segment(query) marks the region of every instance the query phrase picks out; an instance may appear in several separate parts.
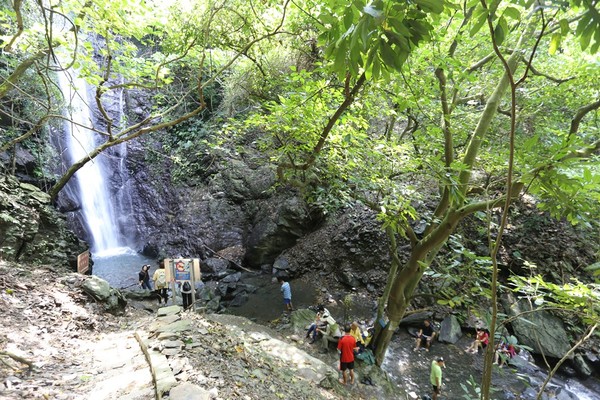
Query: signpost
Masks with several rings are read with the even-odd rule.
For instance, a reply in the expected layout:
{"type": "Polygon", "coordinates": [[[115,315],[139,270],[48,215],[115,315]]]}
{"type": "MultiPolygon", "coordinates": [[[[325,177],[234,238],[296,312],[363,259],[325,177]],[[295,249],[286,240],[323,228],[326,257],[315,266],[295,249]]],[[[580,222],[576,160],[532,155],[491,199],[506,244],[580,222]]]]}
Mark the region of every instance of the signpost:
{"type": "Polygon", "coordinates": [[[186,281],[190,283],[192,291],[192,304],[195,312],[196,307],[195,302],[195,293],[196,281],[201,281],[200,263],[200,259],[165,259],[164,262],[167,282],[171,282],[171,290],[175,293],[178,288],[180,289],[186,281]]]}
{"type": "Polygon", "coordinates": [[[89,269],[89,258],[90,254],[89,250],[86,250],[86,251],[78,255],[77,260],[77,272],[81,274],[85,274],[89,269]]]}

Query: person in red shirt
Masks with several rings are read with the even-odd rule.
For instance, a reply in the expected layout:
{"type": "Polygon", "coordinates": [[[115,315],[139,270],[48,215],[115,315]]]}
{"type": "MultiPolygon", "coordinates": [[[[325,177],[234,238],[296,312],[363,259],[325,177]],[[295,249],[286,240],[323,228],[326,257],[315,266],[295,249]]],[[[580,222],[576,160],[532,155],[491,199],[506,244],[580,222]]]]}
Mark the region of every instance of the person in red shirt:
{"type": "Polygon", "coordinates": [[[337,348],[340,354],[340,367],[342,374],[343,379],[340,379],[340,383],[345,385],[347,382],[347,372],[349,369],[350,380],[350,384],[354,384],[354,350],[357,349],[356,340],[350,333],[351,329],[350,325],[346,325],[344,328],[344,335],[339,339],[337,348]]]}
{"type": "Polygon", "coordinates": [[[478,353],[480,347],[484,350],[487,346],[489,342],[489,334],[486,329],[476,328],[476,337],[472,344],[464,351],[474,354],[478,353]]]}

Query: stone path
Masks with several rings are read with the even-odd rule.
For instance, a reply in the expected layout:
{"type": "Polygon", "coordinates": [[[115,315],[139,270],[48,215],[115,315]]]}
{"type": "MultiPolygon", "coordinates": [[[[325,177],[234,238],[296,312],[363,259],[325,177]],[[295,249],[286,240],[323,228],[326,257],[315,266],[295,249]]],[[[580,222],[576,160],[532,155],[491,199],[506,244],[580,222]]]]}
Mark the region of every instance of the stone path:
{"type": "Polygon", "coordinates": [[[100,341],[94,344],[89,383],[89,392],[85,397],[90,400],[107,400],[111,399],[130,400],[145,400],[154,398],[154,388],[153,379],[145,356],[132,332],[121,332],[104,336],[100,341]]]}

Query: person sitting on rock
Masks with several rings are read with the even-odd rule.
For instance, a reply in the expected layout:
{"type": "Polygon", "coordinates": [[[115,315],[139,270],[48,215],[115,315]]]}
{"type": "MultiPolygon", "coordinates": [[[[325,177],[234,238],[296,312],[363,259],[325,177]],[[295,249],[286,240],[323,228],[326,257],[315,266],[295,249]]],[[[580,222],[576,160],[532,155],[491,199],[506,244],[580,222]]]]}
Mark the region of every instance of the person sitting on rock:
{"type": "Polygon", "coordinates": [[[489,341],[489,334],[486,329],[476,328],[476,337],[472,344],[464,351],[474,354],[478,353],[479,348],[484,349],[486,348],[489,341]]]}
{"type": "Polygon", "coordinates": [[[425,320],[423,327],[419,331],[416,336],[416,345],[413,351],[418,351],[423,343],[424,341],[425,348],[428,352],[432,342],[435,337],[436,333],[433,328],[429,320],[425,320]]]}
{"type": "Polygon", "coordinates": [[[350,335],[355,338],[357,347],[357,349],[356,353],[358,353],[363,350],[364,350],[365,346],[364,338],[359,325],[357,321],[354,321],[350,326],[350,335]]]}
{"type": "Polygon", "coordinates": [[[318,333],[317,328],[321,327],[325,327],[325,319],[329,317],[330,315],[329,311],[322,305],[317,306],[317,313],[314,321],[309,327],[306,334],[306,338],[309,338],[312,333],[312,337],[309,343],[311,344],[315,342],[318,333]]]}
{"type": "Polygon", "coordinates": [[[507,342],[503,339],[499,344],[496,349],[495,354],[494,364],[497,364],[500,368],[511,359],[516,355],[516,350],[513,344],[507,342]]]}
{"type": "Polygon", "coordinates": [[[317,328],[317,332],[322,333],[322,338],[323,352],[327,352],[330,341],[336,343],[341,336],[339,326],[333,317],[330,316],[324,320],[327,324],[325,329],[321,328],[317,328]]]}

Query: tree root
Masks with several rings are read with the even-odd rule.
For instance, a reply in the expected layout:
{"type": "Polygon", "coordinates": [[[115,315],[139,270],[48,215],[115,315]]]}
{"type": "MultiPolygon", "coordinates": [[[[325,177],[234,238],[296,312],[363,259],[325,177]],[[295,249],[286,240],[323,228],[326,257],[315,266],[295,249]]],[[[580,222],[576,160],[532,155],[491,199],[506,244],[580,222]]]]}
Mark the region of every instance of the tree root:
{"type": "Polygon", "coordinates": [[[0,351],[0,355],[4,355],[9,357],[13,359],[14,360],[27,365],[29,370],[30,370],[34,367],[33,362],[9,352],[5,351],[0,351]]]}

